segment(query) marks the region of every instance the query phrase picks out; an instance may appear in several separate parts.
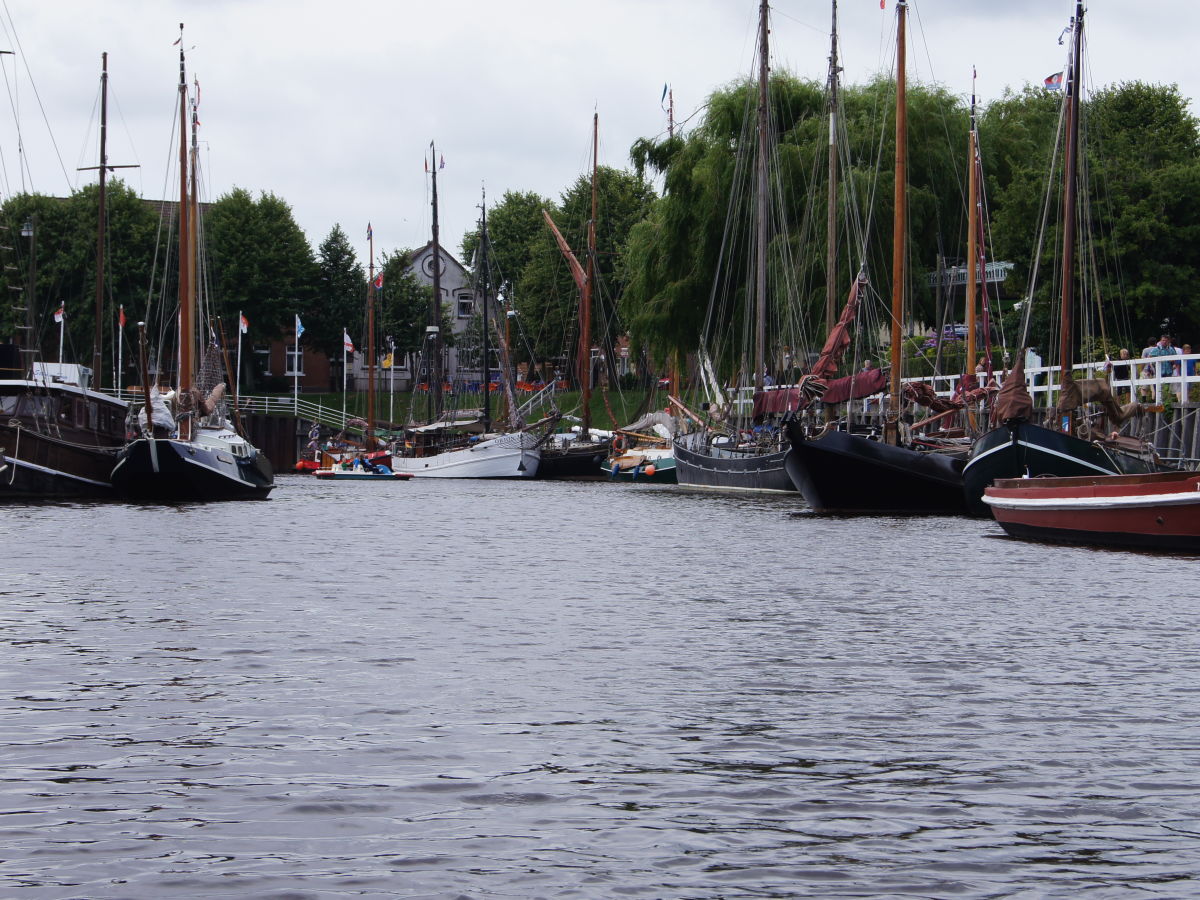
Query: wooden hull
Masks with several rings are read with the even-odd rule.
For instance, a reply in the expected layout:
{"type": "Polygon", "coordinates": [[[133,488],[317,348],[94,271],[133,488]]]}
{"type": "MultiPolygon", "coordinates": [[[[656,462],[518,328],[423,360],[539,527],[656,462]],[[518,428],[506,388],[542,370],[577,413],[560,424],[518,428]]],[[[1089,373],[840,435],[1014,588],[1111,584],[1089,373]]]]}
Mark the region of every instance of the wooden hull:
{"type": "Polygon", "coordinates": [[[786,461],[787,470],[806,502],[815,510],[825,512],[923,514],[964,514],[966,510],[962,482],[963,460],[945,454],[891,445],[842,431],[830,431],[815,439],[806,439],[795,423],[788,426],[793,442],[786,461]]]}
{"type": "Polygon", "coordinates": [[[985,489],[998,479],[1047,476],[1062,477],[1119,474],[1143,474],[1162,469],[1143,457],[1106,449],[1068,434],[1026,422],[1019,422],[997,428],[982,435],[972,446],[963,474],[963,487],[969,514],[986,518],[992,514],[983,500],[985,489]]]}
{"type": "Polygon", "coordinates": [[[266,457],[259,453],[251,457],[236,457],[229,452],[192,441],[141,438],[131,442],[120,455],[111,476],[114,489],[121,498],[145,502],[164,502],[266,499],[274,486],[273,473],[266,457]]]}
{"type": "Polygon", "coordinates": [[[1141,475],[1109,475],[1060,478],[1003,479],[986,489],[984,500],[1004,530],[1013,536],[1031,540],[1138,549],[1200,553],[1200,474],[1193,472],[1170,472],[1141,475]]]}
{"type": "Polygon", "coordinates": [[[0,501],[69,498],[104,498],[113,496],[110,475],[125,438],[123,426],[128,406],[119,400],[72,385],[48,384],[40,381],[16,380],[0,382],[0,404],[3,408],[0,429],[0,501]]]}
{"type": "Polygon", "coordinates": [[[572,444],[566,446],[546,445],[541,448],[541,456],[536,476],[539,479],[596,478],[601,477],[600,467],[609,451],[610,441],[572,444]]]}
{"type": "Polygon", "coordinates": [[[753,454],[715,448],[704,445],[702,432],[677,437],[673,443],[677,483],[688,487],[732,491],[795,493],[796,488],[783,466],[788,450],[753,454]]]}

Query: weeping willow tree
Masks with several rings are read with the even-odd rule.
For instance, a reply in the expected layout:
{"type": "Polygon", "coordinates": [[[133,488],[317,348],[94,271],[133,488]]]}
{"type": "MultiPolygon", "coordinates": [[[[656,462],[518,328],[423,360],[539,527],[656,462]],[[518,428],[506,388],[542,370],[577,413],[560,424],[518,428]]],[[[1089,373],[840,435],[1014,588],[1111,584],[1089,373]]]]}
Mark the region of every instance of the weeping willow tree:
{"type": "MultiPolygon", "coordinates": [[[[757,141],[754,125],[756,85],[747,79],[722,88],[710,95],[703,123],[687,135],[635,142],[631,154],[637,168],[664,177],[664,192],[628,239],[629,277],[622,308],[633,338],[661,361],[674,353],[686,354],[701,346],[716,347],[721,377],[729,378],[745,366],[747,298],[751,290],[750,235],[754,199],[745,182],[757,141]]],[[[824,339],[828,134],[827,97],[824,84],[775,72],[769,81],[771,161],[769,166],[770,218],[768,257],[772,373],[786,375],[824,339]]],[[[894,133],[892,126],[894,82],[879,77],[866,85],[841,89],[837,280],[842,297],[861,267],[867,270],[873,296],[890,297],[891,277],[894,133]]],[[[965,249],[965,181],[968,114],[962,102],[938,86],[909,87],[909,188],[908,277],[913,319],[934,320],[933,297],[925,276],[937,267],[940,246],[965,249]]],[[[885,303],[864,306],[862,334],[873,341],[886,318],[885,303]]],[[[865,345],[863,355],[878,350],[865,345]]]]}

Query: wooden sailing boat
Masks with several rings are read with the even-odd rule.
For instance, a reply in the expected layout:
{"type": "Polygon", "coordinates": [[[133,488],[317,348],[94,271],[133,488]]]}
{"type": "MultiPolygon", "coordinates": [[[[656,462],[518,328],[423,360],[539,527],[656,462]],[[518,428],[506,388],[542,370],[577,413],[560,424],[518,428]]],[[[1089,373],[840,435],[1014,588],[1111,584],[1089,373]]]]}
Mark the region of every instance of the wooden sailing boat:
{"type": "Polygon", "coordinates": [[[757,143],[754,170],[754,274],[753,371],[750,381],[754,394],[755,416],[747,416],[738,403],[725,401],[705,352],[701,369],[709,375],[704,380],[716,402],[715,406],[728,412],[725,424],[708,425],[674,437],[673,446],[677,481],[680,485],[709,489],[792,492],[796,489],[783,466],[788,451],[786,433],[766,423],[760,404],[767,394],[767,249],[769,240],[768,213],[769,77],[768,0],[761,0],[759,14],[757,87],[758,95],[756,127],[757,143]]]}
{"type": "MultiPolygon", "coordinates": [[[[29,279],[17,310],[25,314],[25,322],[17,327],[20,338],[13,348],[13,357],[0,376],[0,500],[112,496],[110,475],[117,454],[124,444],[128,404],[99,390],[102,381],[101,344],[103,316],[105,211],[106,175],[111,168],[106,153],[107,87],[107,53],[102,54],[98,204],[96,299],[96,332],[92,369],[79,365],[39,361],[35,325],[35,268],[31,261],[29,279]]],[[[36,247],[36,221],[30,222],[31,259],[36,247]]]]}
{"type": "Polygon", "coordinates": [[[552,435],[543,448],[538,478],[565,478],[598,477],[611,445],[610,438],[597,436],[592,429],[591,417],[592,385],[591,329],[593,292],[596,276],[596,250],[598,139],[598,112],[593,117],[591,187],[591,213],[587,228],[586,266],[581,266],[575,254],[547,211],[543,209],[543,216],[567,262],[580,293],[579,316],[579,339],[576,356],[578,377],[581,394],[580,424],[578,431],[552,435]]]}
{"type": "Polygon", "coordinates": [[[820,511],[924,513],[963,513],[962,460],[902,441],[900,431],[902,340],[901,326],[904,319],[907,147],[905,63],[905,26],[907,2],[898,0],[897,19],[896,142],[889,397],[882,440],[832,428],[810,438],[797,420],[787,425],[792,444],[787,459],[787,471],[811,508],[820,511]]]}
{"type": "Polygon", "coordinates": [[[119,495],[132,499],[154,502],[197,500],[266,499],[274,485],[272,465],[228,420],[225,410],[225,383],[220,376],[228,377],[227,364],[219,347],[207,343],[198,378],[194,359],[198,333],[196,299],[198,200],[196,172],[198,118],[193,101],[190,156],[188,150],[188,93],[181,23],[179,101],[180,148],[179,251],[179,360],[177,389],[164,398],[151,382],[145,348],[144,322],[141,326],[140,352],[144,402],[139,424],[142,436],[130,441],[121,453],[112,472],[112,485],[119,495]]]}
{"type": "Polygon", "coordinates": [[[1074,281],[1080,133],[1080,94],[1082,79],[1083,2],[1077,0],[1073,28],[1072,54],[1067,78],[1064,168],[1061,308],[1059,326],[1060,397],[1056,414],[1059,428],[1048,428],[1032,423],[1033,403],[1024,382],[1023,353],[1006,379],[992,417],[1000,425],[974,441],[963,474],[966,503],[972,515],[990,516],[989,506],[983,502],[985,489],[997,479],[1027,476],[1079,476],[1103,474],[1137,474],[1170,469],[1159,462],[1152,447],[1135,439],[1110,435],[1106,428],[1094,435],[1088,422],[1081,423],[1077,413],[1086,399],[1104,403],[1111,425],[1118,425],[1136,409],[1118,409],[1105,383],[1091,380],[1076,382],[1071,375],[1074,355],[1074,281]]]}
{"type": "MultiPolygon", "coordinates": [[[[432,167],[432,239],[434,286],[425,352],[429,383],[429,405],[426,425],[411,425],[405,429],[403,445],[393,456],[392,470],[421,477],[507,479],[535,477],[541,458],[541,447],[546,437],[520,423],[515,405],[510,403],[510,431],[497,433],[492,426],[487,378],[483,379],[484,407],[480,415],[464,420],[442,407],[440,336],[441,311],[440,294],[440,249],[438,237],[437,174],[437,156],[434,152],[432,167]]],[[[487,247],[486,206],[481,213],[481,250],[483,325],[485,335],[489,327],[488,310],[490,281],[487,276],[487,247]]],[[[509,378],[510,374],[506,365],[502,370],[502,377],[509,378]]],[[[485,354],[483,371],[487,374],[487,358],[485,354]]]]}

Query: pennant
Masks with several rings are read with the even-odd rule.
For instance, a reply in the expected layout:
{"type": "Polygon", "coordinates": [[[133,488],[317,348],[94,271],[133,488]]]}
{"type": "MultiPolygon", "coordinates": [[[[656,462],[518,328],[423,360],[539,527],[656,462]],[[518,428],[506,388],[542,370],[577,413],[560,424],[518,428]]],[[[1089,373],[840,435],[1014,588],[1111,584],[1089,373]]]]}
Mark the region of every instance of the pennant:
{"type": "Polygon", "coordinates": [[[65,316],[65,306],[60,306],[60,308],[55,311],[54,315],[54,319],[56,323],[63,323],[65,316]]]}
{"type": "Polygon", "coordinates": [[[298,315],[295,315],[295,333],[298,341],[300,337],[304,332],[304,328],[298,315]]]}
{"type": "Polygon", "coordinates": [[[1051,90],[1061,90],[1064,74],[1061,70],[1060,72],[1047,76],[1044,81],[1045,88],[1051,90]]]}
{"type": "Polygon", "coordinates": [[[660,97],[660,105],[666,98],[668,91],[668,84],[664,83],[661,99],[660,97]]]}
{"type": "Polygon", "coordinates": [[[240,332],[244,334],[248,333],[249,323],[248,319],[243,313],[240,317],[240,332]]]}
{"type": "Polygon", "coordinates": [[[368,223],[367,232],[367,237],[368,241],[373,240],[373,232],[371,224],[372,223],[368,223]]]}
{"type": "Polygon", "coordinates": [[[424,161],[424,170],[427,175],[429,172],[429,161],[427,157],[424,161]]]}
{"type": "Polygon", "coordinates": [[[444,169],[445,165],[445,162],[444,155],[441,155],[440,160],[439,169],[444,169]]]}
{"type": "Polygon", "coordinates": [[[122,304],[119,309],[119,318],[118,316],[119,328],[123,329],[126,325],[127,321],[123,306],[122,304]]]}
{"type": "Polygon", "coordinates": [[[344,328],[344,349],[350,353],[354,353],[355,349],[352,340],[344,328]]]}

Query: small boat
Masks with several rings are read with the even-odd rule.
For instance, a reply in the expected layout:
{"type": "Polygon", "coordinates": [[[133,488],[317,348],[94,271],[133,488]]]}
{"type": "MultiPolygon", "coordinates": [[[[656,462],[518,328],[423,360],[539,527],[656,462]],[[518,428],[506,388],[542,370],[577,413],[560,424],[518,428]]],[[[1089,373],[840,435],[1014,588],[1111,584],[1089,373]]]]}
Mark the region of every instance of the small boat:
{"type": "Polygon", "coordinates": [[[656,446],[634,447],[618,452],[604,463],[605,470],[611,480],[647,483],[677,484],[675,455],[671,446],[656,446]]]}
{"type": "Polygon", "coordinates": [[[331,467],[315,469],[312,473],[316,478],[331,480],[378,480],[407,481],[415,476],[409,472],[396,472],[386,465],[371,463],[369,459],[359,458],[352,463],[344,462],[331,467]]]}
{"type": "Polygon", "coordinates": [[[985,490],[983,501],[990,506],[995,519],[1009,535],[1030,540],[1164,551],[1200,552],[1200,473],[1172,471],[1147,474],[1001,479],[985,490]]]}

